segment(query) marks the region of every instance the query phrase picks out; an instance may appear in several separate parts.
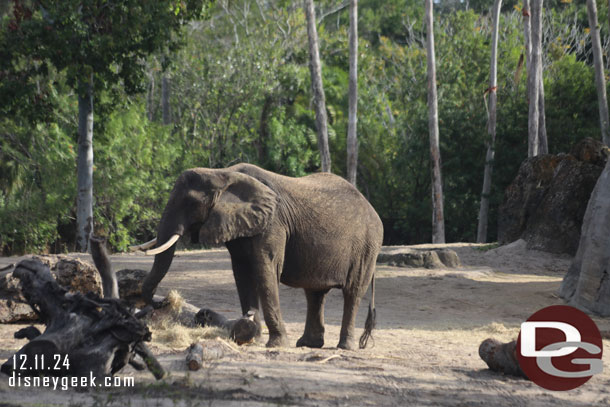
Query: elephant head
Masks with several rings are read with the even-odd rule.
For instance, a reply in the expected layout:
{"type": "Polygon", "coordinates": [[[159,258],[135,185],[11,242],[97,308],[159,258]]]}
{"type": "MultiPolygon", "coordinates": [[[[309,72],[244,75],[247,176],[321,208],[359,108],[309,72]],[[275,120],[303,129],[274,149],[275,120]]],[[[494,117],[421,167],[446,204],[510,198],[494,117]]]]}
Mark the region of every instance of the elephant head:
{"type": "Polygon", "coordinates": [[[155,255],[154,263],[151,271],[143,282],[142,293],[143,299],[150,303],[157,286],[167,272],[172,262],[176,241],[186,233],[190,233],[192,241],[204,244],[219,244],[239,238],[258,235],[264,231],[274,215],[278,196],[268,187],[256,179],[243,173],[229,170],[196,168],[188,170],[181,174],[175,184],[163,213],[157,232],[157,238],[136,248],[156,247],[147,251],[147,255],[155,255]]]}

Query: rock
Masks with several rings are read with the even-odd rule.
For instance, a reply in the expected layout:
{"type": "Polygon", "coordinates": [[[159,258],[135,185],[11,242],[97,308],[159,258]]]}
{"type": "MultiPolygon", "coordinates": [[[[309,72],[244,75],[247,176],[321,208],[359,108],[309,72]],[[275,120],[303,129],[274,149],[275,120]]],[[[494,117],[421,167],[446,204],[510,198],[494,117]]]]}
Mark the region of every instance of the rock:
{"type": "Polygon", "coordinates": [[[34,321],[38,319],[38,315],[33,310],[28,303],[15,301],[10,299],[0,298],[0,323],[14,323],[26,321],[34,321]]]}
{"type": "Polygon", "coordinates": [[[529,158],[523,162],[515,179],[506,190],[503,202],[499,209],[498,226],[498,242],[503,245],[523,238],[527,243],[527,248],[557,253],[575,254],[578,245],[583,218],[590,195],[608,157],[608,149],[602,143],[592,139],[584,139],[573,147],[570,154],[546,155],[529,158]]]}
{"type": "Polygon", "coordinates": [[[71,292],[78,292],[85,293],[92,292],[99,296],[102,296],[102,284],[101,279],[97,270],[91,263],[74,258],[63,257],[59,259],[51,269],[51,273],[59,284],[65,287],[71,292]]]}
{"type": "Polygon", "coordinates": [[[456,268],[461,266],[460,260],[457,254],[454,250],[448,249],[439,249],[435,251],[439,258],[442,263],[447,267],[452,268],[456,268]]]}
{"type": "Polygon", "coordinates": [[[558,166],[554,177],[542,201],[535,212],[535,216],[531,218],[522,236],[528,243],[528,249],[542,250],[554,253],[562,253],[575,254],[579,243],[582,224],[588,201],[598,178],[603,168],[589,163],[579,161],[574,158],[562,161],[558,166]]]}
{"type": "Polygon", "coordinates": [[[25,298],[21,294],[19,287],[19,281],[12,274],[12,269],[0,272],[0,297],[25,302],[25,298]]]}
{"type": "MultiPolygon", "coordinates": [[[[101,280],[97,271],[94,266],[87,262],[65,256],[32,256],[32,258],[37,260],[50,267],[51,273],[58,283],[66,288],[71,292],[80,292],[84,293],[91,292],[100,295],[102,291],[101,284],[101,280]]],[[[0,272],[0,323],[12,323],[37,320],[38,316],[27,303],[21,293],[17,279],[12,276],[13,269],[0,272]]]]}
{"type": "Polygon", "coordinates": [[[139,298],[141,294],[142,283],[145,277],[148,273],[147,271],[139,269],[123,269],[116,272],[118,282],[120,298],[129,300],[139,298]]]}
{"type": "Polygon", "coordinates": [[[527,243],[524,239],[520,239],[508,244],[500,246],[494,249],[489,250],[484,253],[484,256],[507,255],[519,255],[527,250],[527,243]]]}
{"type": "Polygon", "coordinates": [[[592,138],[585,138],[573,146],[573,147],[569,153],[579,161],[592,164],[600,167],[604,167],[610,154],[610,149],[602,143],[592,138]]]}
{"type": "Polygon", "coordinates": [[[409,247],[401,247],[382,251],[378,256],[377,263],[387,263],[392,266],[422,268],[431,268],[459,267],[460,263],[459,258],[456,252],[452,250],[443,248],[435,249],[421,249],[409,247]]]}
{"type": "Polygon", "coordinates": [[[12,274],[13,269],[11,269],[0,272],[0,323],[14,323],[22,321],[32,321],[38,318],[36,314],[26,302],[19,288],[19,281],[12,274]]]}
{"type": "Polygon", "coordinates": [[[498,224],[498,240],[501,245],[518,240],[526,229],[528,221],[532,218],[543,199],[552,180],[556,168],[560,162],[568,158],[568,155],[562,154],[556,156],[548,155],[537,156],[526,160],[521,164],[517,176],[505,191],[504,200],[499,209],[498,224]]]}

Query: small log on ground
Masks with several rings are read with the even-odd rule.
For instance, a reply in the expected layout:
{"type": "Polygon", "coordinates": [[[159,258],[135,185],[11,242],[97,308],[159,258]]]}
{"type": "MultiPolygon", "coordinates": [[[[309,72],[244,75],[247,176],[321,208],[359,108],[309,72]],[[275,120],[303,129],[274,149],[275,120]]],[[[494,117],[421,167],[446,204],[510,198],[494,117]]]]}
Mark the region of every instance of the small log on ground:
{"type": "Polygon", "coordinates": [[[247,344],[253,342],[257,336],[260,336],[260,327],[254,320],[254,313],[251,311],[241,318],[230,320],[211,309],[203,308],[195,315],[195,321],[202,326],[211,326],[224,328],[230,332],[230,337],[239,345],[247,344]]]}
{"type": "Polygon", "coordinates": [[[482,342],[479,348],[479,355],[483,361],[485,361],[490,370],[508,375],[516,376],[527,379],[527,377],[520,367],[518,361],[516,354],[516,347],[517,341],[513,341],[508,343],[503,343],[491,338],[489,338],[482,342]]]}
{"type": "Polygon", "coordinates": [[[202,367],[203,363],[203,347],[198,343],[194,343],[187,349],[186,362],[189,370],[193,371],[197,371],[202,367]]]}
{"type": "Polygon", "coordinates": [[[146,357],[145,361],[157,378],[164,376],[163,370],[143,343],[152,339],[147,326],[140,321],[117,299],[111,298],[103,299],[93,293],[70,293],[53,278],[48,266],[37,260],[24,260],[17,265],[13,274],[20,282],[22,294],[47,327],[42,334],[30,328],[16,332],[18,336],[33,338],[15,354],[17,360],[24,363],[14,367],[12,356],[0,367],[0,371],[9,375],[15,372],[25,375],[84,376],[104,377],[113,375],[127,364],[133,362],[136,354],[146,357]],[[57,371],[50,367],[58,358],[69,363],[58,365],[57,371]],[[47,363],[45,367],[38,363],[42,357],[47,363]]]}
{"type": "Polygon", "coordinates": [[[191,344],[186,350],[186,356],[185,360],[188,368],[191,370],[199,370],[206,363],[210,363],[218,360],[226,356],[231,356],[240,352],[230,343],[220,338],[215,338],[213,339],[204,339],[199,342],[191,344]]]}

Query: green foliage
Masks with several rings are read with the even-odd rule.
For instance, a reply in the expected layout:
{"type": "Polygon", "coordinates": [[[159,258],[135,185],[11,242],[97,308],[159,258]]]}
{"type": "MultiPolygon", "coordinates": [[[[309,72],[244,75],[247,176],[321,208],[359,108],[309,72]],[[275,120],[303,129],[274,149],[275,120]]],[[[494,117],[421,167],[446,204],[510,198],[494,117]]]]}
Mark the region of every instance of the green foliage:
{"type": "Polygon", "coordinates": [[[175,168],[175,163],[181,153],[179,147],[173,142],[169,129],[147,120],[143,103],[137,101],[125,112],[118,111],[109,116],[106,130],[108,135],[106,144],[100,144],[96,152],[96,164],[94,168],[94,185],[95,213],[97,233],[108,237],[109,242],[116,250],[126,250],[128,245],[132,243],[134,237],[148,240],[156,234],[156,227],[174,180],[180,170],[175,168]]]}
{"type": "MultiPolygon", "coordinates": [[[[83,85],[90,83],[92,74],[95,79],[95,90],[109,86],[120,85],[129,93],[140,91],[144,69],[144,58],[153,52],[175,49],[181,39],[175,35],[186,21],[200,16],[206,3],[202,0],[141,2],[136,0],[98,0],[84,2],[80,0],[54,0],[31,3],[18,0],[13,0],[13,17],[5,19],[0,40],[0,70],[16,74],[10,78],[29,85],[20,95],[10,92],[10,100],[15,101],[33,91],[30,78],[40,75],[45,76],[51,67],[65,72],[68,85],[84,93],[83,85]]],[[[14,81],[3,81],[0,96],[7,90],[14,90],[14,81]]]]}
{"type": "Polygon", "coordinates": [[[75,177],[65,176],[75,172],[75,155],[73,142],[64,129],[55,123],[47,126],[39,124],[33,127],[5,119],[0,124],[0,201],[0,253],[8,254],[55,249],[59,237],[58,228],[69,222],[75,186],[75,177]]]}
{"type": "MultiPolygon", "coordinates": [[[[62,53],[104,74],[99,77],[97,107],[94,185],[95,231],[107,236],[114,250],[124,250],[129,243],[151,239],[176,175],[189,167],[221,167],[247,161],[286,175],[301,176],[319,170],[304,14],[299,4],[285,1],[256,2],[219,0],[208,12],[212,18],[187,25],[174,36],[166,34],[187,18],[194,2],[144,2],[129,8],[130,1],[91,2],[117,5],[108,18],[135,19],[132,27],[113,26],[125,37],[146,25],[144,7],[168,6],[177,20],[165,14],[148,27],[159,30],[159,39],[147,30],[135,43],[140,50],[133,64],[121,61],[125,38],[113,39],[102,31],[94,48],[107,50],[98,58],[91,47],[63,46],[59,27],[72,30],[77,45],[93,26],[84,18],[88,7],[75,14],[72,0],[56,6],[67,8],[66,14],[56,15],[48,47],[36,51],[27,40],[17,49],[16,36],[39,32],[48,16],[33,7],[31,17],[23,17],[14,31],[7,29],[16,16],[11,10],[4,18],[0,32],[0,208],[0,249],[5,253],[70,249],[74,234],[76,94],[69,89],[82,73],[50,63],[62,53]],[[161,82],[164,75],[171,83],[171,125],[160,125],[161,82]],[[128,96],[144,83],[148,83],[146,95],[128,96]],[[151,49],[159,50],[150,58],[143,57],[151,49]],[[179,43],[185,46],[178,51],[171,51],[179,43]]],[[[413,0],[362,0],[360,6],[358,141],[359,145],[358,186],[380,214],[386,228],[385,243],[420,243],[430,241],[431,221],[425,30],[422,20],[423,4],[413,0]]],[[[485,94],[488,85],[491,27],[488,1],[454,2],[438,2],[435,24],[440,133],[447,241],[474,241],[487,140],[485,94]]],[[[551,153],[565,152],[582,137],[599,138],[596,96],[584,1],[548,3],[544,49],[547,132],[551,153]]],[[[524,48],[520,1],[505,1],[501,21],[499,50],[497,140],[489,223],[490,240],[495,237],[497,210],[505,191],[527,154],[527,119],[526,70],[518,64],[524,48]]],[[[348,81],[347,8],[334,12],[340,1],[318,1],[320,47],[327,104],[333,173],[345,174],[348,81]]],[[[607,5],[599,3],[603,37],[608,35],[607,5]]]]}

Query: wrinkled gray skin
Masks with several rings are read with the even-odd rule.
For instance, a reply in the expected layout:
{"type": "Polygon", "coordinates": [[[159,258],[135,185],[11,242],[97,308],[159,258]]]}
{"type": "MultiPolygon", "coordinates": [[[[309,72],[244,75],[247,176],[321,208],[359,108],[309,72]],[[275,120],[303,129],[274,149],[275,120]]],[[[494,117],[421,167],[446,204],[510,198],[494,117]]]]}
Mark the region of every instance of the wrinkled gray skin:
{"type": "MultiPolygon", "coordinates": [[[[325,296],[331,288],[341,288],[345,300],[338,348],[354,349],[354,323],[359,303],[373,278],[376,259],[382,243],[383,229],[379,216],[357,189],[339,176],[326,173],[319,173],[300,178],[282,176],[248,164],[239,164],[225,169],[196,168],[185,171],[177,180],[164,211],[158,230],[157,246],[162,245],[174,234],[190,233],[193,241],[208,244],[225,243],[231,257],[233,271],[243,313],[261,309],[269,332],[268,347],[284,346],[286,342],[286,330],[281,316],[278,289],[279,282],[304,289],[307,300],[307,314],[304,335],[297,341],[297,346],[322,347],[324,343],[324,324],[323,311],[325,296]]],[[[143,284],[143,296],[150,303],[157,286],[170,267],[176,245],[156,255],[152,269],[143,284]]],[[[369,308],[369,319],[372,311],[374,321],[374,303],[369,308]]],[[[257,311],[256,322],[260,323],[257,311]]]]}

